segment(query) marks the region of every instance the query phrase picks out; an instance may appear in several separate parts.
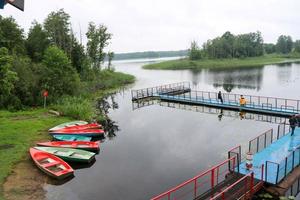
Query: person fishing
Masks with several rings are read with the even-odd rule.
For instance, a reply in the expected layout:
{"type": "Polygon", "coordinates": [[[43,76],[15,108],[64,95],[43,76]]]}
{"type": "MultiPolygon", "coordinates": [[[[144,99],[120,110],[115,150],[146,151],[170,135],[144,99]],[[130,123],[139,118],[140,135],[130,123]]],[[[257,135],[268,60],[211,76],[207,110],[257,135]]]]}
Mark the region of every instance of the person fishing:
{"type": "Polygon", "coordinates": [[[218,94],[218,100],[220,100],[223,105],[223,100],[221,91],[219,91],[218,94]]]}
{"type": "Polygon", "coordinates": [[[289,120],[290,127],[292,131],[291,132],[291,136],[295,135],[294,134],[294,131],[296,127],[298,122],[296,117],[294,114],[289,120]]]}

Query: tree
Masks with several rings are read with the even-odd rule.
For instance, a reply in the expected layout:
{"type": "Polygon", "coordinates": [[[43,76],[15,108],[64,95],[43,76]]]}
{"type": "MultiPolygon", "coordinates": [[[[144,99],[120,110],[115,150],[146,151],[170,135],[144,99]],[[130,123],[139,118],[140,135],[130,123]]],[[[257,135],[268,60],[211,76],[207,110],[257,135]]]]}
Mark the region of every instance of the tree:
{"type": "Polygon", "coordinates": [[[107,55],[108,55],[108,68],[110,71],[111,67],[111,63],[114,57],[114,52],[109,51],[107,55]]]}
{"type": "Polygon", "coordinates": [[[49,46],[46,50],[42,61],[46,68],[42,72],[42,77],[40,85],[41,89],[48,89],[50,95],[57,97],[64,95],[71,95],[76,93],[79,87],[79,77],[76,71],[71,65],[70,61],[66,55],[62,50],[55,46],[49,46]]]}
{"type": "Polygon", "coordinates": [[[42,60],[45,49],[49,46],[50,42],[47,37],[47,34],[45,30],[43,30],[42,25],[35,21],[34,21],[29,31],[28,36],[26,42],[26,46],[27,52],[29,56],[32,60],[36,62],[40,62],[42,60]]]}
{"type": "Polygon", "coordinates": [[[282,35],[280,36],[279,37],[277,41],[276,48],[278,53],[281,53],[286,54],[291,52],[293,46],[293,42],[291,36],[282,35]]]}
{"type": "Polygon", "coordinates": [[[45,20],[44,23],[44,27],[51,44],[56,46],[63,50],[66,54],[70,57],[72,49],[72,39],[70,27],[70,16],[62,9],[59,10],[55,12],[51,12],[45,20]]]}
{"type": "Polygon", "coordinates": [[[0,107],[2,108],[7,105],[9,97],[10,96],[13,89],[14,89],[14,85],[15,83],[18,79],[16,73],[11,70],[12,64],[12,58],[13,57],[9,56],[7,48],[3,47],[1,48],[0,49],[0,107]]]}
{"type": "Polygon", "coordinates": [[[267,43],[265,44],[264,45],[264,49],[267,54],[275,53],[276,51],[276,45],[275,45],[271,43],[267,43]]]}
{"type": "Polygon", "coordinates": [[[294,44],[294,48],[295,52],[296,52],[300,53],[300,40],[296,40],[294,44]]]}
{"type": "Polygon", "coordinates": [[[78,43],[77,40],[73,40],[72,45],[71,58],[71,62],[73,66],[77,71],[80,75],[82,72],[84,63],[87,58],[86,57],[84,46],[78,43]]]}
{"type": "Polygon", "coordinates": [[[189,51],[189,59],[192,60],[196,60],[201,59],[201,52],[199,47],[196,41],[192,41],[191,44],[189,51]]]}
{"type": "Polygon", "coordinates": [[[88,39],[87,46],[87,53],[92,62],[93,66],[97,69],[101,69],[101,64],[103,63],[105,56],[104,48],[109,44],[109,40],[111,39],[112,35],[110,32],[109,34],[107,28],[105,25],[101,24],[97,28],[95,24],[92,22],[90,22],[88,28],[86,35],[88,39]]]}
{"type": "Polygon", "coordinates": [[[0,16],[0,47],[6,47],[9,51],[11,53],[21,54],[25,54],[24,42],[23,29],[22,30],[12,17],[5,18],[5,17],[0,16]]]}

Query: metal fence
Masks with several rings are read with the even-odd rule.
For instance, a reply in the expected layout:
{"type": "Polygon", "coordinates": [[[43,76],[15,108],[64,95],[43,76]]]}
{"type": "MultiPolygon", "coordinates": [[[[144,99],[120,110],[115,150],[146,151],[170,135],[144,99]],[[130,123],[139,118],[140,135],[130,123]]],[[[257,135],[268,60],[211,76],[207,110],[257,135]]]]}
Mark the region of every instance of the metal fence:
{"type": "Polygon", "coordinates": [[[298,146],[295,150],[291,151],[291,153],[278,163],[270,161],[266,161],[265,175],[266,175],[265,179],[268,183],[269,182],[276,184],[278,183],[291,172],[294,168],[300,164],[300,147],[298,146]],[[269,171],[273,174],[275,171],[276,176],[271,176],[269,175],[269,171]]]}
{"type": "Polygon", "coordinates": [[[179,94],[176,92],[185,92],[190,91],[190,83],[188,82],[181,82],[177,83],[169,84],[159,86],[146,88],[142,89],[135,90],[131,90],[132,100],[136,100],[145,98],[150,97],[156,97],[160,94],[170,94],[174,93],[175,94],[179,94]]]}
{"type": "Polygon", "coordinates": [[[251,199],[251,198],[254,193],[254,174],[253,172],[248,174],[231,185],[217,195],[209,199],[212,200],[216,200],[235,199],[251,199]]]}
{"type": "MultiPolygon", "coordinates": [[[[297,113],[300,112],[300,100],[289,99],[270,97],[259,96],[249,95],[243,95],[246,100],[246,106],[249,108],[253,108],[265,110],[269,110],[284,111],[293,113],[297,113]]],[[[218,93],[214,92],[200,91],[190,91],[192,92],[182,94],[180,95],[172,96],[172,97],[167,94],[165,96],[170,98],[171,99],[177,99],[200,102],[205,102],[209,103],[220,104],[220,100],[218,98],[218,93]]],[[[232,105],[238,106],[240,105],[239,101],[241,94],[222,93],[223,102],[232,105]]]]}
{"type": "Polygon", "coordinates": [[[253,139],[249,141],[249,152],[251,152],[253,154],[257,153],[264,149],[268,146],[273,143],[273,129],[271,129],[265,132],[253,139]]]}
{"type": "Polygon", "coordinates": [[[196,112],[219,115],[219,119],[223,117],[241,118],[241,119],[267,122],[279,124],[284,123],[288,118],[270,115],[254,113],[244,113],[242,116],[241,113],[233,110],[229,110],[217,108],[198,105],[192,105],[166,101],[161,101],[157,99],[148,99],[150,98],[140,101],[132,101],[132,109],[134,110],[145,107],[153,105],[159,105],[164,107],[168,107],[172,108],[179,109],[196,112]]]}
{"type": "Polygon", "coordinates": [[[159,195],[151,199],[152,200],[187,200],[194,199],[199,196],[200,196],[213,189],[219,184],[225,181],[226,177],[230,173],[235,170],[236,164],[236,158],[232,157],[232,158],[228,159],[206,171],[183,183],[175,187],[170,190],[159,195]]]}

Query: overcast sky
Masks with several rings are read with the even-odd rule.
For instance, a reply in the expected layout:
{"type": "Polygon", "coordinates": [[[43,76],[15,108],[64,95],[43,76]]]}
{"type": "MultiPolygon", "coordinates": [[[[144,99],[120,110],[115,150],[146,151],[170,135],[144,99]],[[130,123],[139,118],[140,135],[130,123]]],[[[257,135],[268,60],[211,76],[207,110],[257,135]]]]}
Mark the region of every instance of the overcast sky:
{"type": "Polygon", "coordinates": [[[195,40],[201,44],[207,40],[221,35],[226,31],[230,31],[235,34],[250,32],[260,30],[264,38],[265,42],[276,42],[277,37],[282,34],[290,35],[295,39],[300,39],[300,0],[25,0],[25,9],[24,13],[9,5],[6,5],[4,10],[0,10],[1,16],[13,16],[26,33],[34,19],[41,23],[50,12],[62,8],[71,15],[71,21],[77,37],[79,38],[80,32],[80,26],[85,43],[85,34],[88,22],[92,21],[98,24],[103,23],[108,27],[113,36],[109,49],[118,52],[126,52],[156,50],[173,50],[188,49],[190,41],[195,40]]]}

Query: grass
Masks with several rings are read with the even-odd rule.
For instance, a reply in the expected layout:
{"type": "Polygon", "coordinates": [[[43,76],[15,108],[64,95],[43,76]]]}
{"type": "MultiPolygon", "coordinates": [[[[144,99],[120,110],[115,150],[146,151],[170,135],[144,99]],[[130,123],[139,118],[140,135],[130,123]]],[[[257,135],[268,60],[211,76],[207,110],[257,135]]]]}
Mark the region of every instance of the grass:
{"type": "Polygon", "coordinates": [[[80,96],[67,96],[63,97],[55,104],[50,107],[55,110],[56,110],[62,114],[62,115],[72,117],[73,119],[77,119],[89,121],[96,118],[99,119],[104,119],[104,116],[99,116],[99,113],[95,113],[96,111],[94,105],[95,99],[104,97],[108,94],[113,92],[114,90],[123,86],[127,84],[133,83],[135,81],[135,77],[131,75],[119,72],[115,72],[108,70],[102,70],[98,75],[97,80],[90,82],[85,83],[85,88],[80,96]]]}
{"type": "MultiPolygon", "coordinates": [[[[85,83],[85,87],[80,96],[72,96],[74,97],[67,96],[58,101],[58,103],[49,107],[56,109],[66,117],[58,117],[47,114],[47,110],[39,108],[25,111],[12,112],[0,110],[0,156],[1,160],[0,169],[0,200],[4,199],[3,194],[3,184],[6,178],[12,171],[15,164],[22,160],[28,152],[29,147],[33,146],[36,141],[50,139],[47,131],[49,128],[73,119],[89,120],[96,115],[96,110],[94,107],[94,102],[96,98],[102,98],[116,89],[127,84],[135,82],[135,77],[127,74],[107,70],[103,70],[98,76],[96,81],[88,83],[85,83]]],[[[104,116],[96,116],[99,118],[104,118],[104,116]]]]}
{"type": "Polygon", "coordinates": [[[33,110],[14,112],[5,111],[1,110],[0,113],[0,156],[1,160],[0,171],[0,199],[4,199],[3,194],[3,190],[2,186],[4,182],[6,177],[11,173],[14,165],[24,158],[30,146],[34,145],[34,142],[41,140],[49,139],[50,138],[47,132],[48,129],[56,125],[70,120],[69,118],[63,117],[58,117],[47,114],[47,110],[41,109],[31,109],[33,110]]]}
{"type": "Polygon", "coordinates": [[[184,59],[174,60],[157,63],[146,65],[142,67],[145,69],[151,69],[172,70],[193,69],[216,68],[222,68],[245,67],[249,67],[260,66],[270,64],[288,63],[293,62],[300,61],[300,55],[296,54],[284,55],[275,54],[265,55],[266,56],[248,58],[240,59],[205,59],[197,60],[193,61],[188,59],[184,59]]]}

